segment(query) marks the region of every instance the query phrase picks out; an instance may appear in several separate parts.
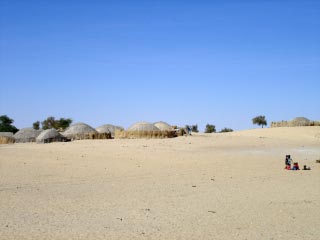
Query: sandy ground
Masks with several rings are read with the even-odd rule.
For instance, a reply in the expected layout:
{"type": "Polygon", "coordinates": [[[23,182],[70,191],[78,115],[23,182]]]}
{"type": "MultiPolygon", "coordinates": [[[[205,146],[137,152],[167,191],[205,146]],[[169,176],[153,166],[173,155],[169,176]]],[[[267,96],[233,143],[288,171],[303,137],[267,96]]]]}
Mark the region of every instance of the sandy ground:
{"type": "Polygon", "coordinates": [[[315,163],[320,157],[320,127],[259,129],[220,134],[200,134],[172,139],[106,140],[86,140],[67,143],[38,144],[32,143],[24,144],[0,145],[0,239],[33,239],[207,239],[320,239],[320,163],[315,163]],[[284,159],[286,154],[291,154],[294,161],[298,161],[301,167],[306,164],[311,167],[312,171],[292,171],[284,170],[284,159]]]}

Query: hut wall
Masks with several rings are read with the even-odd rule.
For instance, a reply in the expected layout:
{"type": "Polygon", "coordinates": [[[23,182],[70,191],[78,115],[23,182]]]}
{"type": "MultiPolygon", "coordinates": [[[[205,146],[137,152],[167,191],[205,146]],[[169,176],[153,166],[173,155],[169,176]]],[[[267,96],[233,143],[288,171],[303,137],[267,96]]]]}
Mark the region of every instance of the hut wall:
{"type": "Polygon", "coordinates": [[[45,143],[60,142],[66,142],[67,140],[68,139],[62,136],[58,136],[58,137],[49,138],[38,140],[37,143],[45,143]]]}
{"type": "Polygon", "coordinates": [[[177,136],[175,131],[129,131],[119,130],[115,130],[115,138],[125,138],[129,139],[142,138],[172,138],[177,136]]]}
{"type": "Polygon", "coordinates": [[[0,144],[11,144],[15,143],[15,139],[14,137],[6,136],[0,136],[0,144]]]}
{"type": "Polygon", "coordinates": [[[311,121],[308,123],[301,122],[297,121],[281,121],[279,122],[272,122],[271,124],[271,128],[276,127],[291,127],[308,126],[320,126],[320,121],[311,121]]]}
{"type": "Polygon", "coordinates": [[[112,139],[111,133],[89,133],[87,134],[76,134],[68,137],[69,139],[73,140],[77,140],[94,139],[112,139]]]}
{"type": "Polygon", "coordinates": [[[17,143],[25,143],[32,142],[36,142],[36,137],[33,137],[29,138],[16,138],[15,141],[17,143]]]}

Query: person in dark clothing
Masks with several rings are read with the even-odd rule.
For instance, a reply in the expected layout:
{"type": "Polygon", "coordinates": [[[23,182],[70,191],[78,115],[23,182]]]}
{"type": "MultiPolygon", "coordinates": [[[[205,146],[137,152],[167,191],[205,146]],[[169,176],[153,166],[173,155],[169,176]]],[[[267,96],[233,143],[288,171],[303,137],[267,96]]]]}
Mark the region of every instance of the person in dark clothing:
{"type": "Polygon", "coordinates": [[[290,155],[286,155],[285,164],[285,169],[290,170],[291,170],[291,166],[292,160],[290,155]]]}

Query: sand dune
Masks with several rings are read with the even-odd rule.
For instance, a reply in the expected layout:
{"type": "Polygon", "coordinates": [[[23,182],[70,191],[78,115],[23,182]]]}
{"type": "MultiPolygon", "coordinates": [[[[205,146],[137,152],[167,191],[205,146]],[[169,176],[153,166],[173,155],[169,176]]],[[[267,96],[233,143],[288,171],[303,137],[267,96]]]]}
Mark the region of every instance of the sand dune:
{"type": "Polygon", "coordinates": [[[136,139],[86,140],[63,143],[42,144],[28,143],[24,144],[0,145],[0,239],[155,239],[320,239],[320,163],[315,163],[320,157],[320,127],[297,127],[295,128],[279,128],[257,129],[228,133],[206,134],[195,134],[190,137],[182,137],[171,139],[136,139]],[[312,171],[284,171],[284,156],[290,153],[294,161],[298,161],[300,166],[307,165],[311,167],[312,171]]]}

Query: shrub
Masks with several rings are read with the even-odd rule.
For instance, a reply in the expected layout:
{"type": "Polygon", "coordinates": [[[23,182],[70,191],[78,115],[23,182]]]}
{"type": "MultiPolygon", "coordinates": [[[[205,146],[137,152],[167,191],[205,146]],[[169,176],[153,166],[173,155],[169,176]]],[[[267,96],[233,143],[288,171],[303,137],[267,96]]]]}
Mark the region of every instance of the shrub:
{"type": "Polygon", "coordinates": [[[197,123],[196,125],[192,125],[191,127],[191,131],[194,132],[198,133],[199,132],[197,123]]]}
{"type": "Polygon", "coordinates": [[[41,122],[37,121],[33,123],[33,129],[38,130],[40,129],[40,123],[41,122]]]}
{"type": "Polygon", "coordinates": [[[212,133],[216,132],[216,130],[215,125],[207,124],[205,129],[205,133],[212,133]]]}
{"type": "Polygon", "coordinates": [[[233,132],[233,129],[229,128],[224,128],[220,131],[221,133],[226,132],[233,132]]]}

